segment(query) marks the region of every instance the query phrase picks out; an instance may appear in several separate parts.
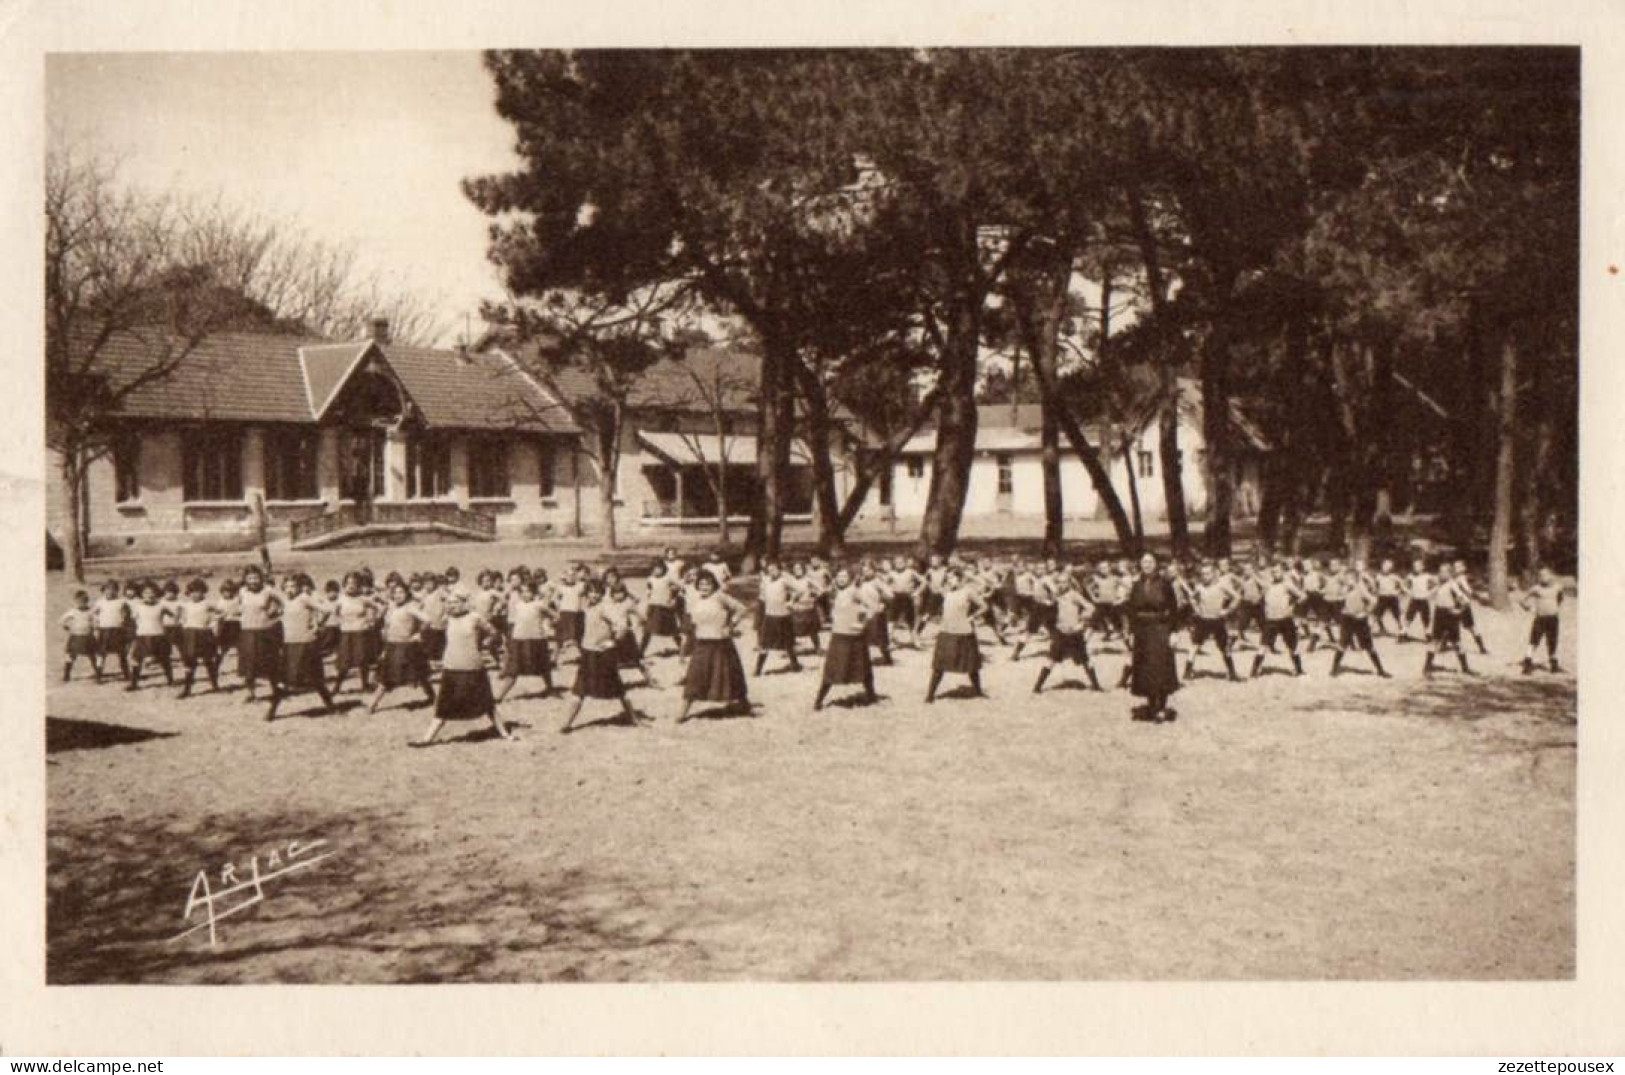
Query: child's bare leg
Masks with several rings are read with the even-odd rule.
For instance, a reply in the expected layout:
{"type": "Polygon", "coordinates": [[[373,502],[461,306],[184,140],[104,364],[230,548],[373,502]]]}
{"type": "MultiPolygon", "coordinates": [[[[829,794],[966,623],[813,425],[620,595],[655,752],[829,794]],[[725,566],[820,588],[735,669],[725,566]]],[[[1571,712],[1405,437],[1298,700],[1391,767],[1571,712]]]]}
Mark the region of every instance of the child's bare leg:
{"type": "Polygon", "coordinates": [[[388,688],[380,682],[371,700],[369,707],[369,713],[376,713],[382,700],[387,692],[388,688]]]}
{"type": "Polygon", "coordinates": [[[446,723],[437,717],[432,719],[430,726],[422,737],[416,741],[418,745],[425,746],[432,744],[438,736],[446,723]]]}
{"type": "Polygon", "coordinates": [[[579,714],[582,708],[584,701],[584,696],[579,695],[574,698],[565,723],[560,730],[561,733],[566,733],[572,730],[576,718],[579,714]]]}

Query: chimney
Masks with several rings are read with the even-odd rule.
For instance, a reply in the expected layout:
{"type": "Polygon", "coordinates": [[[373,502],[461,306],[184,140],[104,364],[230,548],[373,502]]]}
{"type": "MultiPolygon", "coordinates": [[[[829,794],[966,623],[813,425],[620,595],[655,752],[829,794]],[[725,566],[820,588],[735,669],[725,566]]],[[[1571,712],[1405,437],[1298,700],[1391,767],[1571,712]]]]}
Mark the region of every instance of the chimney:
{"type": "Polygon", "coordinates": [[[386,344],[390,342],[390,323],[387,318],[375,317],[370,322],[370,338],[377,343],[386,344]]]}

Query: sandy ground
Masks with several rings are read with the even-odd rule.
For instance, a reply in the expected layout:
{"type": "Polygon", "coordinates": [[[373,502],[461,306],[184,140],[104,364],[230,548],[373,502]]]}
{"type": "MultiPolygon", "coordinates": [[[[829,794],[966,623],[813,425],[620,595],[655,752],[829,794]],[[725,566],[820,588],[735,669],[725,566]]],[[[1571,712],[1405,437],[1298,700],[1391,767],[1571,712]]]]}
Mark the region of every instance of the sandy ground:
{"type": "MultiPolygon", "coordinates": [[[[1040,660],[989,647],[988,700],[922,701],[928,654],[900,650],[898,666],[878,670],[883,703],[810,710],[817,669],[753,681],[756,716],[673,724],[675,690],[633,691],[653,725],[596,724],[562,737],[563,700],[510,699],[503,711],[524,737],[511,745],[477,734],[420,751],[405,747],[427,720],[409,691],[372,717],[349,690],[340,716],[319,716],[303,702],[269,726],[237,690],[176,703],[170,691],[53,682],[48,693],[48,974],[51,982],[361,982],[776,979],[1485,979],[1573,977],[1575,966],[1575,754],[1574,605],[1564,613],[1564,674],[1518,675],[1525,617],[1484,615],[1492,657],[1474,657],[1481,675],[1420,678],[1422,646],[1383,642],[1394,681],[1356,673],[1330,680],[1328,653],[1311,655],[1307,679],[1273,676],[1241,686],[1201,677],[1177,694],[1178,720],[1161,726],[1130,721],[1130,696],[1063,688],[1030,695],[1040,660]],[[328,859],[263,882],[263,900],[218,922],[217,945],[183,911],[200,870],[217,890],[226,863],[243,879],[291,841],[319,841],[328,859]]],[[[657,681],[676,683],[681,663],[667,656],[653,662],[657,681]]],[[[1123,659],[1113,650],[1099,657],[1108,684],[1123,659]]]]}

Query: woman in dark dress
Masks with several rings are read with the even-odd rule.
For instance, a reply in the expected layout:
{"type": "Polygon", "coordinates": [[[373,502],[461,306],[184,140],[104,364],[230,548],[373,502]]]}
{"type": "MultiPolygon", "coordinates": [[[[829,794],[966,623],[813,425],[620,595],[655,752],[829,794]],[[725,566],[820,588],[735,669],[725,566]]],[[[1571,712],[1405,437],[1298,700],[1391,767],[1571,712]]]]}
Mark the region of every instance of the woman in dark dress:
{"type": "Polygon", "coordinates": [[[1179,603],[1171,582],[1159,571],[1156,558],[1149,553],[1140,558],[1139,573],[1131,587],[1126,608],[1133,634],[1130,686],[1133,694],[1146,699],[1145,718],[1154,722],[1172,718],[1167,704],[1169,696],[1179,688],[1174,654],[1170,642],[1170,634],[1179,603]]]}

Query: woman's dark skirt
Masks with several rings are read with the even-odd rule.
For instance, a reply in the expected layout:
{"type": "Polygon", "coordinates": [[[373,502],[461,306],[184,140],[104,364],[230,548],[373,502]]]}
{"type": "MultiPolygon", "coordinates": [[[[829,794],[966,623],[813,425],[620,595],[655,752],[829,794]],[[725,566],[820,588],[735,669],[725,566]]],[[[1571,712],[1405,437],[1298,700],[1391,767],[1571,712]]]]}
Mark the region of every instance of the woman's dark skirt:
{"type": "Polygon", "coordinates": [[[863,626],[864,637],[868,645],[886,649],[890,646],[889,627],[886,614],[882,612],[871,617],[863,626]]]}
{"type": "Polygon", "coordinates": [[[184,628],[180,645],[181,660],[189,667],[201,663],[207,666],[213,664],[218,658],[218,644],[213,631],[207,628],[184,628]]]}
{"type": "Polygon", "coordinates": [[[823,667],[822,684],[829,685],[864,684],[872,679],[872,667],[868,651],[868,642],[862,635],[836,635],[831,636],[823,667]]]}
{"type": "Polygon", "coordinates": [[[758,641],[758,649],[762,651],[777,651],[790,652],[794,650],[797,635],[793,618],[789,615],[764,617],[761,623],[758,641]]]}
{"type": "Polygon", "coordinates": [[[797,638],[811,637],[816,639],[822,628],[822,623],[817,607],[795,609],[792,613],[791,618],[794,633],[797,638]]]}
{"type": "Polygon", "coordinates": [[[435,717],[442,720],[463,720],[484,717],[494,712],[495,703],[487,672],[483,669],[469,670],[443,670],[435,705],[435,717]]]}
{"type": "Polygon", "coordinates": [[[137,635],[131,655],[132,662],[154,660],[161,664],[170,661],[171,647],[168,635],[137,635]]]}
{"type": "Polygon", "coordinates": [[[278,675],[280,642],[269,629],[241,629],[238,636],[238,672],[245,680],[262,678],[274,680],[278,675]]]}
{"type": "Polygon", "coordinates": [[[886,605],[888,617],[893,620],[900,622],[909,622],[913,617],[915,608],[913,594],[903,593],[895,593],[889,597],[886,605]]]}
{"type": "Polygon", "coordinates": [[[372,656],[369,632],[363,631],[341,631],[336,650],[336,667],[340,672],[354,668],[365,668],[370,665],[372,656]]]}
{"type": "Polygon", "coordinates": [[[1431,627],[1432,637],[1435,642],[1452,646],[1460,646],[1460,617],[1454,609],[1435,608],[1432,613],[1432,623],[1431,627]]]}
{"type": "Polygon", "coordinates": [[[602,651],[582,651],[572,692],[579,697],[599,699],[619,699],[625,695],[614,650],[602,651]]]}
{"type": "Polygon", "coordinates": [[[1070,661],[1079,665],[1087,665],[1090,661],[1084,632],[1068,633],[1057,631],[1050,636],[1049,655],[1050,662],[1057,664],[1070,661]]]}
{"type": "Polygon", "coordinates": [[[338,650],[343,632],[336,626],[331,625],[320,628],[317,634],[317,643],[320,653],[325,656],[331,654],[335,654],[338,650]]]}
{"type": "Polygon", "coordinates": [[[614,654],[619,667],[637,667],[641,665],[641,651],[639,641],[634,633],[630,630],[624,630],[618,634],[615,641],[614,654]]]}
{"type": "Polygon", "coordinates": [[[418,684],[426,680],[429,675],[428,663],[420,643],[415,641],[402,642],[386,642],[381,660],[379,676],[382,686],[391,689],[418,684]]]}
{"type": "Polygon", "coordinates": [[[676,614],[673,608],[663,605],[649,605],[647,612],[646,630],[651,637],[676,637],[678,633],[678,623],[676,614]]]}
{"type": "Polygon", "coordinates": [[[323,673],[322,657],[318,642],[284,642],[282,646],[281,675],[280,686],[284,693],[311,690],[326,686],[323,673]]]}
{"type": "Polygon", "coordinates": [[[584,615],[581,611],[563,610],[558,613],[555,628],[555,640],[560,647],[566,644],[579,645],[584,633],[584,615]]]}
{"type": "Polygon", "coordinates": [[[744,701],[749,695],[745,673],[737,648],[731,639],[700,639],[695,642],[694,650],[686,671],[683,692],[684,700],[727,703],[744,701]]]}
{"type": "Polygon", "coordinates": [[[438,661],[443,657],[446,645],[446,634],[444,628],[426,627],[421,632],[421,646],[425,659],[431,661],[438,661]]]}
{"type": "Polygon", "coordinates": [[[1175,657],[1169,638],[1169,626],[1165,620],[1139,621],[1133,627],[1132,667],[1131,690],[1134,695],[1147,698],[1165,698],[1179,689],[1175,657]]]}
{"type": "Polygon", "coordinates": [[[94,634],[70,634],[67,640],[66,653],[68,657],[88,657],[94,659],[99,652],[94,634]]]}
{"type": "Polygon", "coordinates": [[[921,617],[933,617],[941,615],[943,608],[943,594],[936,591],[929,591],[924,594],[921,605],[921,617]]]}
{"type": "Polygon", "coordinates": [[[979,645],[974,634],[941,633],[937,636],[934,647],[932,669],[934,673],[972,674],[980,672],[982,661],[979,645]]]}
{"type": "Polygon", "coordinates": [[[381,625],[375,623],[367,628],[364,632],[366,661],[369,666],[377,662],[381,657],[384,645],[381,625]]]}
{"type": "Polygon", "coordinates": [[[222,654],[237,647],[241,633],[240,620],[222,620],[217,625],[217,643],[218,651],[222,654]]]}
{"type": "Polygon", "coordinates": [[[550,676],[552,668],[550,648],[546,639],[513,639],[508,643],[503,664],[503,675],[507,678],[517,678],[523,676],[550,676]]]}

